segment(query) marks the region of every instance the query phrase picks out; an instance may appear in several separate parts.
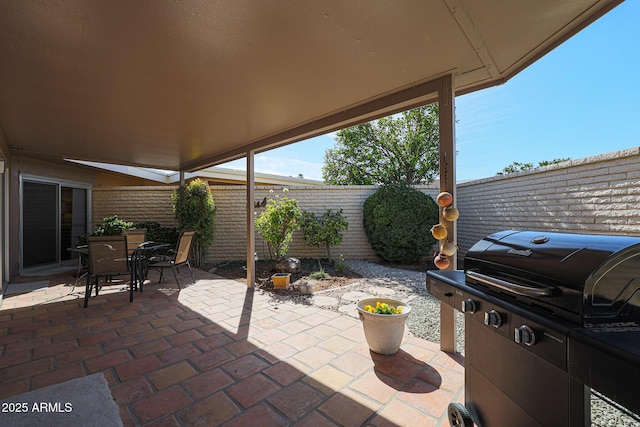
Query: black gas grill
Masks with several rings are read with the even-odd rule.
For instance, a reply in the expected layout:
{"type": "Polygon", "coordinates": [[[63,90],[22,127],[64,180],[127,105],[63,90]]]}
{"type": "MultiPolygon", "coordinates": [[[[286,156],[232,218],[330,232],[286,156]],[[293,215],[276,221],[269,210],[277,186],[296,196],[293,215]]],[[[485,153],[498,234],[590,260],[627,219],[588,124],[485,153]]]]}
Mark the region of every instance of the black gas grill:
{"type": "Polygon", "coordinates": [[[491,427],[505,425],[532,426],[570,426],[589,425],[589,392],[591,387],[635,413],[640,413],[640,238],[621,236],[587,235],[508,230],[487,236],[472,247],[464,258],[464,271],[428,271],[427,290],[443,302],[465,313],[465,406],[453,406],[452,423],[467,417],[466,410],[478,425],[491,427]]]}

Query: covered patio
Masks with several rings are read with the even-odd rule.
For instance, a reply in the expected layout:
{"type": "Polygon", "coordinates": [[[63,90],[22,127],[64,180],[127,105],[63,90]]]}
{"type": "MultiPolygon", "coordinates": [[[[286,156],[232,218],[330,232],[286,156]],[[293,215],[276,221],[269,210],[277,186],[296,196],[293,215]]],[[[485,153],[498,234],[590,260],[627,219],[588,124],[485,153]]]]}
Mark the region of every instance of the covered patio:
{"type": "MultiPolygon", "coordinates": [[[[67,159],[190,172],[240,158],[247,160],[246,197],[247,284],[241,284],[199,272],[197,284],[178,289],[152,286],[130,304],[107,289],[84,310],[77,295],[69,295],[69,282],[21,295],[5,295],[0,310],[0,397],[6,397],[95,373],[104,373],[125,425],[446,425],[446,405],[453,400],[462,401],[462,360],[454,354],[453,309],[442,309],[441,352],[436,344],[408,337],[398,355],[383,358],[366,350],[359,321],[311,306],[277,304],[254,289],[254,154],[429,103],[440,103],[440,187],[455,196],[455,96],[503,83],[621,2],[616,0],[462,2],[458,0],[331,2],[236,1],[232,2],[86,1],[55,2],[3,2],[0,6],[0,163],[2,206],[0,218],[3,286],[23,268],[23,179],[79,184],[90,200],[91,178],[66,172],[67,159]]],[[[455,223],[447,223],[449,234],[455,240],[455,223]]]]}
{"type": "Polygon", "coordinates": [[[463,399],[463,359],[461,355],[440,352],[437,344],[407,335],[399,352],[391,357],[369,352],[360,321],[326,309],[275,299],[271,294],[247,288],[244,284],[207,273],[196,269],[197,283],[191,286],[188,272],[182,272],[180,292],[171,280],[159,286],[155,274],[142,294],[136,293],[134,302],[130,304],[121,284],[103,286],[100,296],[92,298],[88,309],[82,309],[82,286],[72,291],[73,277],[69,272],[37,279],[50,281],[49,287],[25,293],[6,295],[0,313],[2,367],[0,371],[0,400],[27,392],[96,373],[104,374],[124,425],[205,426],[267,426],[446,425],[446,409],[449,402],[463,399]]]}

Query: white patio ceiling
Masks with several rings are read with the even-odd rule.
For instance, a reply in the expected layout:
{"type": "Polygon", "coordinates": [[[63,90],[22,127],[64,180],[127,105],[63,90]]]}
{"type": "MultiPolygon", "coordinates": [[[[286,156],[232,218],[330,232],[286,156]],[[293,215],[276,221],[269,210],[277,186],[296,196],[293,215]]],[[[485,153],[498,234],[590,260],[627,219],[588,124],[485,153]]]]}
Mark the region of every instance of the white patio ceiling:
{"type": "Polygon", "coordinates": [[[502,83],[621,1],[593,0],[409,0],[399,1],[365,0],[293,1],[271,0],[195,1],[132,0],[6,1],[0,2],[0,137],[4,152],[77,159],[127,165],[189,171],[241,157],[250,149],[261,151],[435,100],[430,81],[453,73],[456,95],[502,83]]]}

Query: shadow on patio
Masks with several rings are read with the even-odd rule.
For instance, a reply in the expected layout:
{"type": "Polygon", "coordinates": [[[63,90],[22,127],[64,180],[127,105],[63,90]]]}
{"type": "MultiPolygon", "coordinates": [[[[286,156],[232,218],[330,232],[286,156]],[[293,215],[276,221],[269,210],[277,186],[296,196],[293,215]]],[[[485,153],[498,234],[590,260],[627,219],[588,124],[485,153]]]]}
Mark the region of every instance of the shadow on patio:
{"type": "Polygon", "coordinates": [[[0,310],[0,399],[94,373],[104,373],[125,425],[284,426],[288,425],[335,426],[447,425],[446,408],[450,400],[462,401],[463,363],[461,356],[442,353],[434,343],[406,336],[400,351],[391,357],[369,352],[359,320],[316,307],[275,301],[267,294],[247,289],[245,285],[195,269],[197,284],[189,285],[188,272],[181,276],[182,291],[170,280],[159,286],[155,274],[142,294],[136,293],[134,303],[129,303],[122,284],[104,286],[100,296],[91,298],[88,309],[82,309],[84,285],[70,295],[73,278],[70,273],[34,280],[49,280],[49,287],[27,293],[6,295],[0,310]]]}

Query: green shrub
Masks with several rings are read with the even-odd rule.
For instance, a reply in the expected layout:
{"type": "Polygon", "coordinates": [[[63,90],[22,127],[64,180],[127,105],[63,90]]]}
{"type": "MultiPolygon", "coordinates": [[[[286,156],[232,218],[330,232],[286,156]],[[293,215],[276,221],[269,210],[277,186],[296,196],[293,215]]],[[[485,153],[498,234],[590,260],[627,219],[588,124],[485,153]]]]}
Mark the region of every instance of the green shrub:
{"type": "Polygon", "coordinates": [[[255,227],[268,245],[271,257],[275,257],[276,260],[284,257],[288,251],[295,230],[299,229],[301,213],[296,200],[287,198],[288,189],[284,188],[282,196],[269,197],[266,208],[255,220],[255,227]]]}
{"type": "Polygon", "coordinates": [[[325,279],[329,276],[324,270],[320,262],[321,261],[318,261],[319,269],[319,271],[312,272],[309,276],[311,279],[320,280],[325,279]]]}
{"type": "Polygon", "coordinates": [[[146,238],[148,241],[169,243],[174,244],[176,243],[179,235],[178,229],[175,227],[167,227],[161,226],[161,224],[157,222],[148,221],[135,224],[134,227],[140,229],[146,229],[146,238]]]}
{"type": "Polygon", "coordinates": [[[213,242],[215,230],[215,216],[216,208],[208,184],[199,178],[191,181],[187,185],[182,185],[172,193],[172,205],[174,214],[181,228],[196,231],[192,245],[193,264],[198,267],[203,265],[206,250],[213,242]]]}
{"type": "Polygon", "coordinates": [[[336,271],[340,272],[344,272],[345,271],[349,268],[349,264],[345,259],[343,254],[340,254],[339,259],[335,262],[335,266],[336,271]]]}
{"type": "Polygon", "coordinates": [[[103,223],[97,226],[96,230],[92,235],[99,236],[116,236],[122,234],[122,230],[133,228],[133,223],[124,221],[119,219],[117,215],[112,216],[103,218],[103,223]]]}
{"type": "Polygon", "coordinates": [[[305,211],[302,213],[301,226],[304,240],[306,245],[318,247],[324,245],[326,249],[329,262],[333,265],[330,249],[331,246],[339,245],[343,239],[343,231],[348,230],[348,223],[344,217],[342,208],[334,213],[330,208],[321,216],[317,217],[314,213],[305,211]]]}
{"type": "Polygon", "coordinates": [[[413,188],[400,184],[390,184],[380,188],[364,202],[363,219],[365,232],[372,247],[377,255],[385,260],[393,262],[411,262],[429,254],[435,241],[430,232],[431,226],[439,221],[439,213],[438,206],[432,198],[413,188]]]}

